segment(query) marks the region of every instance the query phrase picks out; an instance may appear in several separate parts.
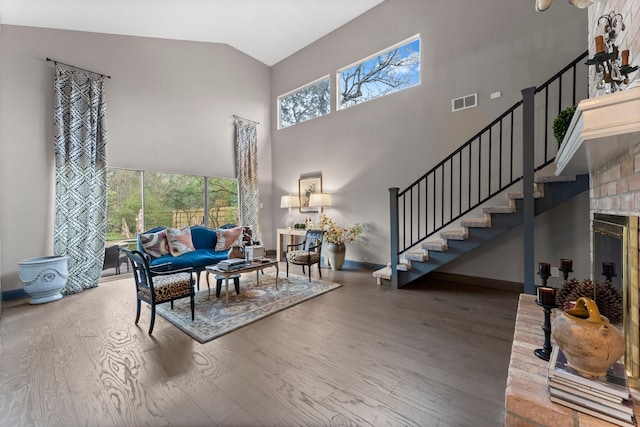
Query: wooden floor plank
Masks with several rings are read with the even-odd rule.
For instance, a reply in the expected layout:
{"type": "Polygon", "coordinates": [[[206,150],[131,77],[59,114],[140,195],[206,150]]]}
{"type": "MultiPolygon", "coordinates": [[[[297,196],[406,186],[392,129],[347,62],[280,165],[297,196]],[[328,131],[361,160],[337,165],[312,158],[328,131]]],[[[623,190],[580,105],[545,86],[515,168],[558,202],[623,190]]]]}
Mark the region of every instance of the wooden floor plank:
{"type": "MultiPolygon", "coordinates": [[[[489,288],[427,280],[398,291],[376,285],[369,270],[334,271],[324,267],[322,280],[338,282],[343,286],[201,345],[158,315],[152,337],[147,334],[151,311],[144,303],[139,325],[135,325],[135,291],[132,277],[123,276],[82,293],[39,306],[13,302],[4,306],[0,323],[0,426],[136,425],[218,425],[222,426],[359,425],[477,426],[500,425],[503,415],[504,393],[518,294],[489,288]]],[[[538,329],[542,320],[532,319],[538,329]]]]}

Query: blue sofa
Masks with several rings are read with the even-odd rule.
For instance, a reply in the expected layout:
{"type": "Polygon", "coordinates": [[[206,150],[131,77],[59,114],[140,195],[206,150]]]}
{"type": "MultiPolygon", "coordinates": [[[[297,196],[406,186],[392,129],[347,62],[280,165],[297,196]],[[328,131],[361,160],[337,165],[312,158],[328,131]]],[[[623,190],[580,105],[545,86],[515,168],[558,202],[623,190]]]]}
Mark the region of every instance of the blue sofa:
{"type": "MultiPolygon", "coordinates": [[[[176,257],[169,254],[158,257],[151,257],[150,266],[171,263],[171,269],[179,269],[187,267],[191,267],[197,275],[197,286],[199,290],[200,273],[205,270],[205,266],[216,264],[221,261],[227,259],[228,250],[222,251],[215,251],[215,247],[217,240],[217,234],[216,230],[201,226],[190,226],[192,240],[195,250],[176,257]]],[[[137,236],[137,242],[138,252],[146,253],[142,245],[139,233],[137,236]]],[[[165,227],[157,227],[146,231],[143,233],[154,233],[165,229],[165,227]]]]}

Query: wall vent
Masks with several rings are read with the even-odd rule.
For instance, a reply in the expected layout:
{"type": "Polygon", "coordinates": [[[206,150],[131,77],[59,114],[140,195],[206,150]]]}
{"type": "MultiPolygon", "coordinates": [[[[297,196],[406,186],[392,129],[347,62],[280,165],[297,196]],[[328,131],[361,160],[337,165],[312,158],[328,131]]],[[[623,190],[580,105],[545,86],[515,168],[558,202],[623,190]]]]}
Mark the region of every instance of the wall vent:
{"type": "Polygon", "coordinates": [[[452,100],[452,112],[475,107],[477,106],[477,93],[472,94],[468,95],[458,98],[452,100]]]}

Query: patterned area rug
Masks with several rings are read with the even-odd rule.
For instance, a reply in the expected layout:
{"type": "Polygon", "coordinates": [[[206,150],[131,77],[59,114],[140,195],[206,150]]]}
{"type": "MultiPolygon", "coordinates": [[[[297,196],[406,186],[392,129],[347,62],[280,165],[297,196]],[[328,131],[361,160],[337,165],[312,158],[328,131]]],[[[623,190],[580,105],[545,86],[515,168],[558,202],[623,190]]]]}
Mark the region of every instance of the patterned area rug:
{"type": "Polygon", "coordinates": [[[215,280],[210,275],[211,287],[210,297],[206,288],[206,281],[202,281],[205,285],[205,289],[197,293],[195,299],[195,321],[191,321],[189,298],[184,298],[175,302],[173,311],[168,303],[157,306],[157,313],[199,342],[204,343],[275,313],[304,301],[335,289],[343,285],[317,280],[313,277],[310,283],[308,277],[289,274],[288,278],[281,272],[278,282],[278,291],[275,286],[275,273],[271,274],[260,275],[259,285],[256,285],[256,275],[251,273],[240,278],[240,295],[236,295],[232,280],[229,284],[229,304],[225,307],[225,288],[224,281],[219,299],[215,295],[215,280]]]}

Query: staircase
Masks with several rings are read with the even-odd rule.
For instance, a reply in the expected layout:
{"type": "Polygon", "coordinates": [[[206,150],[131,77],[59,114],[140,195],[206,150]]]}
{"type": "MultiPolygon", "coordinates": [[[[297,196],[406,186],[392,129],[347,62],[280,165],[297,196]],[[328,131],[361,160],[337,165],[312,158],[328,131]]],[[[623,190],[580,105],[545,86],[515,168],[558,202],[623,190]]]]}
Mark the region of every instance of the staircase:
{"type": "MultiPolygon", "coordinates": [[[[483,217],[472,217],[459,220],[459,227],[444,230],[439,233],[437,238],[422,242],[417,249],[410,250],[401,255],[397,267],[398,273],[398,287],[402,287],[423,276],[435,270],[462,255],[522,224],[524,220],[523,209],[523,192],[507,192],[506,196],[507,204],[503,206],[492,206],[482,208],[483,217]]],[[[535,178],[535,187],[534,191],[536,216],[587,190],[589,186],[589,175],[569,176],[541,175],[535,178]]],[[[378,284],[391,280],[391,264],[374,272],[378,284]]]]}
{"type": "MultiPolygon", "coordinates": [[[[387,266],[374,272],[378,284],[390,283],[392,287],[402,287],[464,254],[520,225],[532,231],[534,217],[587,190],[589,185],[588,175],[559,177],[551,172],[558,144],[553,138],[551,130],[553,120],[561,110],[586,97],[587,82],[581,87],[577,83],[578,70],[588,53],[584,52],[541,86],[523,90],[523,100],[518,102],[450,155],[404,190],[390,188],[391,261],[387,266]],[[531,183],[534,191],[513,191],[513,186],[521,181],[528,188],[531,183]],[[506,197],[507,204],[500,202],[500,197],[506,197]],[[568,79],[572,87],[566,89],[568,79]]],[[[524,240],[531,254],[533,244],[524,240]]],[[[587,76],[586,67],[580,70],[582,75],[587,76]]],[[[532,258],[529,267],[533,268],[532,258]]]]}

